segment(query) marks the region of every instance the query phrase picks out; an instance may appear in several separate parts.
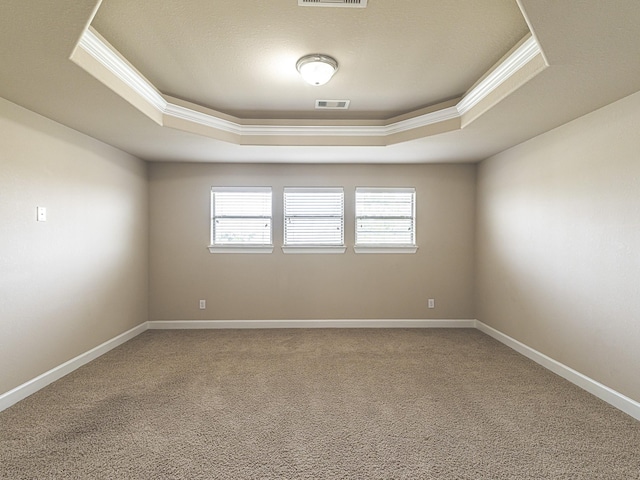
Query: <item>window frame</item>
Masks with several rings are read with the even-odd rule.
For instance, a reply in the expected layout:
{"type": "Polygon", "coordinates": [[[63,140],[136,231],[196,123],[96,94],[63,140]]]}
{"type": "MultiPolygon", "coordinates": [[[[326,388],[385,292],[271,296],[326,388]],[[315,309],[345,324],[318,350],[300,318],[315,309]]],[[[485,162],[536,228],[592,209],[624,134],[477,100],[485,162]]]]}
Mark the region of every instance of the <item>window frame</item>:
{"type": "Polygon", "coordinates": [[[415,187],[356,187],[354,195],[354,213],[355,217],[354,230],[354,253],[374,253],[376,254],[385,253],[415,254],[418,250],[417,239],[417,192],[415,187]],[[388,218],[411,219],[413,242],[412,244],[400,243],[358,243],[358,223],[361,218],[375,218],[384,219],[388,218]],[[370,216],[358,215],[358,192],[363,193],[412,193],[412,212],[410,217],[405,215],[399,216],[384,215],[370,216]]]}
{"type": "Polygon", "coordinates": [[[208,248],[211,253],[272,253],[273,249],[273,191],[272,187],[261,186],[243,187],[232,187],[224,186],[222,187],[211,187],[210,202],[210,244],[208,248]],[[269,235],[270,243],[231,243],[227,244],[221,243],[215,244],[215,223],[217,218],[249,218],[253,219],[258,218],[269,219],[269,235]],[[270,216],[259,215],[215,216],[215,193],[232,193],[269,193],[270,199],[270,216]]]}
{"type": "MultiPolygon", "coordinates": [[[[345,224],[344,220],[345,214],[345,200],[344,187],[284,187],[282,199],[283,229],[283,239],[282,252],[286,254],[304,254],[308,253],[319,254],[340,254],[345,253],[346,249],[345,240],[345,224]],[[289,218],[293,218],[294,215],[287,214],[287,193],[337,193],[339,192],[341,197],[340,233],[341,237],[341,244],[327,244],[319,243],[297,244],[287,244],[287,223],[289,218]]],[[[335,218],[335,216],[326,216],[326,218],[335,218]]]]}

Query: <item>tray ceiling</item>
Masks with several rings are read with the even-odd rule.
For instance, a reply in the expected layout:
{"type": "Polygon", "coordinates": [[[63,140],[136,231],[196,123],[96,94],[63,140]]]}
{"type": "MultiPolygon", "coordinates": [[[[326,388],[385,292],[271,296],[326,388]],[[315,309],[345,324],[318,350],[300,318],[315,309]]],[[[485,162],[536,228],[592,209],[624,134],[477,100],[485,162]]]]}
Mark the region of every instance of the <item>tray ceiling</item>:
{"type": "Polygon", "coordinates": [[[2,1],[0,7],[0,96],[10,101],[148,161],[237,162],[398,163],[477,162],[614,101],[640,90],[640,41],[636,31],[640,21],[640,4],[635,0],[604,2],[597,0],[484,0],[408,0],[398,1],[368,0],[366,8],[336,8],[298,7],[297,0],[191,0],[180,2],[100,0],[57,0],[53,2],[2,1]],[[338,73],[326,86],[315,88],[302,83],[295,69],[295,60],[309,53],[331,54],[341,63],[338,73]],[[350,100],[349,110],[314,110],[316,100],[350,100]],[[93,44],[115,62],[105,64],[85,48],[91,35],[100,40],[93,44]]]}
{"type": "Polygon", "coordinates": [[[353,9],[303,8],[281,0],[265,4],[258,1],[194,2],[171,8],[152,0],[136,3],[106,0],[81,38],[71,59],[161,125],[243,145],[350,146],[384,146],[459,129],[547,66],[539,46],[512,0],[489,2],[482,9],[451,0],[447,9],[437,8],[436,2],[377,4],[353,16],[353,9]],[[294,67],[297,58],[306,55],[303,44],[332,49],[331,55],[340,58],[339,78],[317,88],[302,82],[294,67]],[[318,94],[341,95],[350,108],[322,110],[315,108],[318,94]],[[117,20],[150,16],[151,20],[142,24],[117,20]],[[116,38],[115,44],[100,34],[99,28],[116,38]],[[525,37],[509,49],[510,42],[524,32],[525,37]],[[401,20],[405,28],[388,28],[401,20]],[[180,59],[180,65],[170,65],[171,59],[180,59]],[[179,24],[186,34],[174,30],[179,24]]]}
{"type": "Polygon", "coordinates": [[[491,0],[479,2],[464,0],[435,0],[369,1],[367,8],[328,8],[298,7],[296,0],[194,0],[187,2],[168,2],[161,0],[103,0],[91,25],[162,93],[240,118],[318,118],[384,120],[460,97],[530,31],[515,0],[491,0]],[[333,56],[340,65],[339,71],[329,83],[321,87],[313,87],[303,83],[295,68],[298,58],[311,53],[323,53],[333,56]],[[351,101],[349,110],[342,112],[317,112],[314,108],[316,99],[347,99],[351,101]]]}

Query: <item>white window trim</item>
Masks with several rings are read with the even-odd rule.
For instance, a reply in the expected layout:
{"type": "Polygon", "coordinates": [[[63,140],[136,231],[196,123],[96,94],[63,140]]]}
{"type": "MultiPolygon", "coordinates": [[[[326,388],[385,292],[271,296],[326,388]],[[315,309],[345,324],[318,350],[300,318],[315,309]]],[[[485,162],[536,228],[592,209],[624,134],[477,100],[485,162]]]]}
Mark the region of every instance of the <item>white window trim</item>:
{"type": "Polygon", "coordinates": [[[409,245],[405,246],[399,245],[377,245],[357,246],[357,244],[354,248],[354,253],[365,254],[414,254],[418,251],[418,246],[414,245],[409,245]]]}
{"type": "MultiPolygon", "coordinates": [[[[359,245],[356,243],[353,248],[355,253],[360,254],[417,254],[418,246],[416,241],[416,244],[371,244],[359,245]]],[[[414,238],[417,241],[416,223],[417,223],[416,213],[417,193],[415,188],[411,187],[356,187],[354,194],[354,208],[357,208],[356,192],[360,191],[364,193],[371,192],[376,193],[382,191],[393,193],[414,193],[414,198],[413,210],[414,238]]],[[[354,226],[354,233],[357,239],[357,227],[358,217],[356,214],[354,226]]]]}
{"type": "Polygon", "coordinates": [[[311,186],[309,187],[285,187],[283,193],[283,242],[285,237],[286,214],[284,210],[284,191],[293,192],[306,192],[313,190],[320,192],[338,192],[342,193],[343,197],[342,224],[342,245],[324,245],[320,244],[316,245],[311,244],[305,245],[282,245],[281,249],[284,254],[345,254],[347,246],[344,243],[345,229],[344,218],[345,214],[344,209],[344,187],[319,187],[311,186]]]}
{"type": "MultiPolygon", "coordinates": [[[[212,244],[207,247],[210,253],[215,254],[268,254],[272,253],[274,248],[273,244],[260,244],[244,245],[240,244],[234,245],[218,245],[212,244]]],[[[273,191],[272,187],[239,187],[232,186],[228,187],[211,187],[211,193],[218,192],[270,192],[272,196],[271,232],[270,236],[273,240],[273,191]]],[[[213,226],[210,224],[210,240],[213,240],[213,226]]],[[[213,222],[214,214],[213,209],[210,213],[210,222],[213,222]]],[[[213,208],[213,202],[210,207],[213,208]]]]}
{"type": "Polygon", "coordinates": [[[311,245],[299,246],[284,246],[284,244],[281,248],[283,253],[288,254],[342,254],[346,252],[346,246],[331,246],[321,245],[315,246],[311,245]]]}
{"type": "Polygon", "coordinates": [[[267,254],[272,253],[274,248],[273,245],[257,246],[259,245],[245,246],[232,246],[210,245],[208,248],[211,253],[225,253],[229,254],[233,253],[242,254],[267,254]]]}

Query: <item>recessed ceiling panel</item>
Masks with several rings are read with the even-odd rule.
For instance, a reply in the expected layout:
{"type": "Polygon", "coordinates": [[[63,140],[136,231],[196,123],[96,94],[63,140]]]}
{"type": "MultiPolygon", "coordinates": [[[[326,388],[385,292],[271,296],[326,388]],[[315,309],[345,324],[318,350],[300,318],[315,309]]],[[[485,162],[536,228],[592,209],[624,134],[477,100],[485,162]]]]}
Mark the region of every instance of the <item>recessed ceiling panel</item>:
{"type": "Polygon", "coordinates": [[[405,0],[396,2],[370,0],[366,8],[302,8],[293,0],[198,0],[186,2],[168,2],[161,0],[104,0],[91,25],[163,93],[206,107],[242,118],[334,118],[383,120],[461,96],[529,31],[515,0],[493,0],[478,2],[463,0],[405,0]],[[323,53],[335,57],[341,67],[333,79],[323,87],[313,87],[301,81],[295,66],[298,58],[311,53],[323,53]],[[317,98],[347,98],[351,101],[349,111],[315,110],[314,105],[317,98]]]}

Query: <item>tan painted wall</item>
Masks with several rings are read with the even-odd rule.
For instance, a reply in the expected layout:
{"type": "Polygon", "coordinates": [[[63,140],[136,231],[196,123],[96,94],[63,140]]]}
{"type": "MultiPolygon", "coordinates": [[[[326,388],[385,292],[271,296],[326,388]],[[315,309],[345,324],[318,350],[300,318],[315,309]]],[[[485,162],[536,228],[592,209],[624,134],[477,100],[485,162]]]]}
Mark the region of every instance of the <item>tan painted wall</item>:
{"type": "Polygon", "coordinates": [[[0,98],[0,394],[17,386],[145,321],[147,317],[147,294],[148,192],[146,166],[142,161],[8,102],[0,98]],[[36,222],[36,206],[47,207],[48,222],[36,222]]]}
{"type": "Polygon", "coordinates": [[[640,286],[640,136],[640,92],[481,163],[479,168],[467,165],[253,165],[151,164],[149,186],[144,162],[0,99],[0,394],[147,320],[147,297],[149,301],[149,320],[203,319],[476,318],[639,402],[640,286]],[[346,194],[346,243],[350,247],[345,255],[282,255],[282,215],[275,207],[273,255],[214,255],[209,253],[209,194],[211,185],[271,185],[279,208],[283,186],[344,186],[346,194]],[[414,255],[358,255],[353,252],[353,190],[355,186],[412,186],[418,190],[418,253],[414,255]],[[48,207],[48,222],[35,222],[35,207],[48,207]],[[436,298],[438,308],[428,311],[425,299],[436,298]],[[198,299],[208,300],[208,310],[198,310],[198,299]],[[148,219],[153,237],[148,243],[148,219]],[[146,201],[150,187],[151,208],[146,201]]]}
{"type": "Polygon", "coordinates": [[[640,395],[640,92],[480,163],[478,174],[477,215],[477,319],[639,402],[640,395]]]}
{"type": "Polygon", "coordinates": [[[356,165],[250,165],[173,164],[154,163],[150,165],[150,320],[323,319],[394,319],[437,318],[460,319],[473,318],[473,287],[475,166],[465,165],[372,166],[356,165]],[[274,252],[270,254],[212,254],[208,252],[210,221],[210,187],[228,185],[255,186],[272,186],[274,190],[274,252]],[[349,249],[342,255],[304,255],[282,254],[282,190],[284,186],[343,186],[345,190],[345,239],[349,249]],[[373,255],[353,253],[354,221],[353,206],[355,186],[415,186],[417,190],[417,235],[419,247],[418,254],[373,255]],[[198,299],[207,299],[207,310],[198,310],[198,299]],[[429,297],[436,299],[436,309],[425,308],[429,297]]]}

